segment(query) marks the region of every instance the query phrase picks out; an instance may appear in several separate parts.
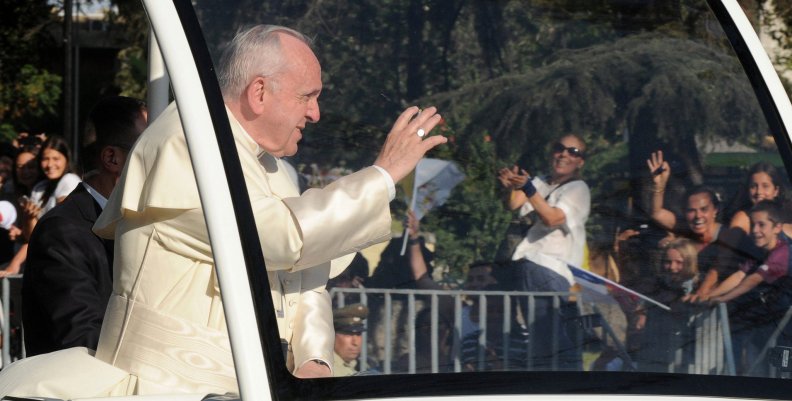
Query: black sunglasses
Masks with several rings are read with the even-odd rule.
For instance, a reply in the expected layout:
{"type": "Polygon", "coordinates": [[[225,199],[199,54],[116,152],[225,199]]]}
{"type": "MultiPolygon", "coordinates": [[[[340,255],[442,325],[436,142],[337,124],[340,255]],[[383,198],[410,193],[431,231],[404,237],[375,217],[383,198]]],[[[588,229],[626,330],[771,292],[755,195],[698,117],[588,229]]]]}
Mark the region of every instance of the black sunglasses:
{"type": "Polygon", "coordinates": [[[580,149],[576,147],[567,147],[560,143],[555,143],[552,147],[553,153],[561,153],[566,150],[570,156],[580,158],[585,158],[584,152],[580,149]]]}

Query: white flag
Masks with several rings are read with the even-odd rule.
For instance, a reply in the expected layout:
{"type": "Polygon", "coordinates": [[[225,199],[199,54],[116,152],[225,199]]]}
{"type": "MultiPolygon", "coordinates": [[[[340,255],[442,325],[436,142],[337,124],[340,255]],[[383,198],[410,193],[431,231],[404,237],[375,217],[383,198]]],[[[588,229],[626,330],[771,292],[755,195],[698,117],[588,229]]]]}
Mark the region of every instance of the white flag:
{"type": "MultiPolygon", "coordinates": [[[[424,158],[419,161],[414,172],[413,186],[404,191],[409,208],[419,221],[433,208],[444,204],[449,197],[453,188],[465,178],[464,174],[455,162],[429,158],[424,158]]],[[[407,236],[405,232],[401,254],[405,252],[407,236]]],[[[409,183],[409,179],[404,182],[409,183]]]]}

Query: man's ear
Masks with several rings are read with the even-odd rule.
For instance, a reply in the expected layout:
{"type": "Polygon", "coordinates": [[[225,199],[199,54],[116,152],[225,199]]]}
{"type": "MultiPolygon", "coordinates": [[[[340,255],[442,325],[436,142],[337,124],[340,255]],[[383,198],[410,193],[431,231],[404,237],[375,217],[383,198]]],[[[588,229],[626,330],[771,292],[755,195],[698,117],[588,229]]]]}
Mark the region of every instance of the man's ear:
{"type": "Polygon", "coordinates": [[[105,146],[100,153],[100,162],[103,169],[113,173],[120,173],[123,168],[123,159],[120,154],[120,149],[112,146],[105,146]]]}
{"type": "Polygon", "coordinates": [[[246,88],[244,94],[251,111],[252,111],[256,114],[262,114],[265,109],[264,105],[265,101],[265,98],[270,90],[270,83],[267,77],[256,76],[246,88]]]}

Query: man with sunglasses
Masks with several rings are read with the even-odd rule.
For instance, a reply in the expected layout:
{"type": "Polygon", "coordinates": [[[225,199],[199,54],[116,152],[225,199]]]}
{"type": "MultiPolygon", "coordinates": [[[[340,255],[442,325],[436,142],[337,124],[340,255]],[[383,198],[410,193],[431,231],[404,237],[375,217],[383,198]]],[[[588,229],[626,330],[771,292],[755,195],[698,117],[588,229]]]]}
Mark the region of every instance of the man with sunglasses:
{"type": "MultiPolygon", "coordinates": [[[[512,257],[515,279],[515,291],[538,291],[567,292],[574,283],[573,275],[567,265],[582,266],[585,243],[585,226],[590,210],[590,189],[580,177],[580,170],[585,164],[585,143],[578,135],[568,134],[563,136],[551,147],[550,175],[531,177],[526,171],[517,167],[500,169],[498,178],[502,185],[511,190],[508,205],[511,210],[518,210],[521,216],[533,214],[534,222],[521,242],[517,245],[512,257]]],[[[573,314],[573,304],[561,305],[560,309],[554,311],[551,297],[536,297],[534,308],[535,323],[527,329],[536,335],[532,335],[533,366],[537,368],[548,368],[553,366],[553,359],[557,359],[559,368],[569,370],[581,370],[580,350],[573,343],[573,333],[567,333],[563,326],[564,316],[573,314]],[[558,348],[553,350],[553,336],[556,332],[558,348]],[[557,319],[552,316],[558,313],[563,316],[557,319]]],[[[519,306],[524,317],[528,316],[528,299],[519,299],[519,306]]]]}

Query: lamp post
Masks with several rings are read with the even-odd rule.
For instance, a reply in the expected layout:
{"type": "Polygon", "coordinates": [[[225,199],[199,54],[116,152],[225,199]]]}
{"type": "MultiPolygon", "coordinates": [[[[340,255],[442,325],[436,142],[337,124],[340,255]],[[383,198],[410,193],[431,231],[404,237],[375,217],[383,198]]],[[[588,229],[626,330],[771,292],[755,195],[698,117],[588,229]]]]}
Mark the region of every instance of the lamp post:
{"type": "Polygon", "coordinates": [[[68,138],[73,134],[73,93],[74,87],[73,78],[74,74],[73,57],[73,46],[72,39],[73,27],[72,8],[73,0],[64,0],[64,16],[62,37],[64,54],[63,107],[63,133],[69,143],[68,138]]]}

